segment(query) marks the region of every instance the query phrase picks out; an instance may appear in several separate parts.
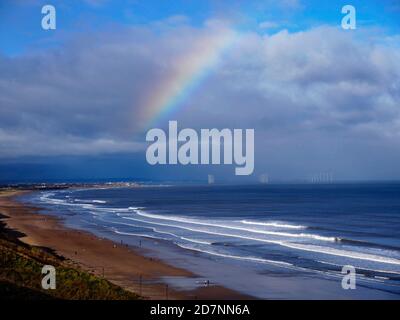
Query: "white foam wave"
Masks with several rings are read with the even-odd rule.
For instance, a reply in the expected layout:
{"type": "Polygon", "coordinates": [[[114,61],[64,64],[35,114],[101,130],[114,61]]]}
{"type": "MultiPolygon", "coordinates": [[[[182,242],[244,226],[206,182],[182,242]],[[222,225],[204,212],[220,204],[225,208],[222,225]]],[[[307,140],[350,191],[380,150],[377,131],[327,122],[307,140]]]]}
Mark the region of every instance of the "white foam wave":
{"type": "MultiPolygon", "coordinates": [[[[172,236],[186,241],[195,243],[200,244],[208,245],[212,245],[212,242],[211,242],[200,240],[189,238],[177,235],[173,233],[160,230],[154,227],[148,226],[150,227],[146,227],[146,228],[151,230],[156,233],[164,234],[172,236]]],[[[133,225],[128,223],[116,222],[110,222],[114,224],[115,224],[131,226],[135,226],[133,225]]],[[[112,228],[115,232],[118,231],[116,228],[112,228]]],[[[105,222],[109,222],[102,219],[98,219],[105,222]]],[[[136,234],[131,234],[134,235],[138,235],[136,234]]]]}
{"type": "MultiPolygon", "coordinates": [[[[69,199],[61,199],[49,198],[55,194],[53,193],[47,193],[39,197],[40,201],[44,202],[51,205],[54,205],[70,207],[75,207],[88,210],[91,210],[90,214],[97,215],[101,212],[107,212],[105,213],[114,212],[124,212],[128,213],[130,209],[124,208],[108,208],[96,206],[96,204],[106,204],[108,201],[95,199],[93,200],[84,200],[74,199],[73,202],[67,200],[69,199]],[[95,210],[96,212],[91,211],[95,210]]],[[[140,209],[139,207],[136,209],[140,209]]]]}
{"type": "MultiPolygon", "coordinates": [[[[389,270],[375,269],[364,267],[360,267],[358,268],[364,270],[368,271],[384,273],[396,274],[400,274],[400,272],[399,271],[389,270]]],[[[338,267],[343,267],[343,264],[337,264],[335,263],[318,260],[317,261],[317,262],[328,265],[330,265],[338,267]]]]}
{"type": "Polygon", "coordinates": [[[286,262],[271,260],[261,258],[246,256],[241,256],[225,254],[215,252],[187,246],[183,245],[179,245],[180,247],[188,250],[192,250],[212,255],[222,257],[236,259],[240,260],[244,260],[261,263],[276,264],[286,266],[294,266],[291,264],[286,262]]]}
{"type": "Polygon", "coordinates": [[[121,231],[115,230],[113,231],[117,234],[130,236],[134,236],[150,238],[154,239],[163,240],[169,240],[161,237],[158,237],[153,235],[138,233],[123,232],[121,231]]]}
{"type": "MultiPolygon", "coordinates": [[[[151,229],[155,232],[161,234],[165,234],[170,235],[177,238],[190,242],[198,244],[210,245],[212,244],[211,242],[203,241],[195,239],[185,237],[181,237],[177,235],[172,233],[159,230],[155,228],[149,228],[151,229]]],[[[165,240],[170,240],[170,239],[153,236],[141,234],[139,233],[133,233],[123,232],[116,229],[117,228],[112,228],[115,233],[123,235],[140,236],[150,237],[165,240]]]]}
{"type": "Polygon", "coordinates": [[[266,243],[270,243],[280,245],[288,248],[306,251],[316,252],[331,255],[344,257],[362,260],[366,260],[376,262],[398,265],[400,265],[400,260],[381,256],[362,253],[352,251],[335,249],[335,248],[317,246],[313,245],[294,243],[283,241],[270,240],[261,238],[251,237],[241,235],[237,235],[206,230],[195,229],[181,226],[164,223],[157,222],[150,222],[140,219],[133,218],[129,217],[122,217],[126,219],[138,221],[143,223],[154,224],[165,226],[178,228],[190,231],[203,233],[236,238],[266,243]]]}
{"type": "Polygon", "coordinates": [[[80,207],[86,209],[91,209],[96,207],[93,204],[89,203],[76,203],[68,202],[67,200],[63,199],[59,199],[49,198],[49,195],[46,194],[38,198],[43,202],[44,202],[48,204],[59,205],[75,207],[80,207]]]}
{"type": "MultiPolygon", "coordinates": [[[[245,236],[218,232],[214,232],[209,230],[195,229],[190,227],[186,227],[178,225],[171,224],[158,222],[148,221],[141,219],[130,217],[121,217],[124,219],[141,222],[143,223],[157,225],[171,227],[177,228],[189,231],[202,233],[220,236],[224,236],[228,237],[237,238],[262,242],[266,243],[281,244],[282,242],[283,241],[271,240],[264,239],[258,238],[245,236]]],[[[117,223],[118,225],[118,222],[114,222],[117,223]]],[[[135,225],[130,225],[133,226],[135,225]]]]}
{"type": "Polygon", "coordinates": [[[386,257],[375,255],[358,252],[338,249],[334,248],[317,246],[308,244],[307,245],[295,243],[285,243],[284,246],[294,249],[312,252],[314,252],[343,257],[356,259],[361,260],[365,260],[387,264],[400,265],[400,260],[393,258],[386,257]]]}
{"type": "Polygon", "coordinates": [[[180,239],[195,243],[200,244],[208,245],[212,245],[212,242],[209,242],[195,239],[184,237],[180,237],[180,239]]]}
{"type": "Polygon", "coordinates": [[[92,200],[93,203],[106,204],[107,202],[108,201],[100,200],[92,200]]]}
{"type": "Polygon", "coordinates": [[[243,224],[256,225],[261,226],[274,227],[279,228],[298,229],[305,229],[308,227],[301,225],[292,225],[275,222],[261,222],[245,220],[240,220],[239,222],[243,224]]]}
{"type": "Polygon", "coordinates": [[[223,224],[202,222],[198,220],[193,219],[189,219],[175,216],[165,216],[154,214],[146,213],[140,210],[135,210],[133,209],[136,214],[143,217],[154,219],[171,221],[189,224],[200,225],[204,226],[215,227],[240,231],[269,235],[296,238],[307,238],[322,241],[327,241],[334,242],[338,239],[334,237],[326,237],[318,235],[303,233],[289,233],[285,232],[271,231],[256,229],[245,228],[241,227],[224,225],[223,224]]]}

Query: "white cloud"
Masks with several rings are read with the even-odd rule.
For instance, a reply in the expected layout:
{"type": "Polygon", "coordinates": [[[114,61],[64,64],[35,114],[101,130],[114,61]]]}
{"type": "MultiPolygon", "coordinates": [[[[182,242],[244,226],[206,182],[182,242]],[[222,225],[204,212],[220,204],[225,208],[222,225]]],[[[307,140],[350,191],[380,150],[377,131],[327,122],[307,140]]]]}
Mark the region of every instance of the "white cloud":
{"type": "Polygon", "coordinates": [[[276,22],[270,21],[264,21],[260,23],[259,24],[259,28],[264,29],[274,29],[279,27],[281,25],[276,22]]]}

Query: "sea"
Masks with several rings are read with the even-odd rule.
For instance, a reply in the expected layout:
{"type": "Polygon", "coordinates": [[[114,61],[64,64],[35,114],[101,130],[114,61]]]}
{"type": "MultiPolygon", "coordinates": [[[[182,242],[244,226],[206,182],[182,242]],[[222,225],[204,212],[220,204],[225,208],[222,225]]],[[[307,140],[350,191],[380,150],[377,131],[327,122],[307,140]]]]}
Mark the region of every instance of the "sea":
{"type": "Polygon", "coordinates": [[[400,299],[400,183],[332,183],[328,184],[270,184],[248,185],[147,185],[125,188],[108,188],[72,189],[34,192],[22,197],[22,201],[41,208],[44,212],[59,216],[68,227],[88,231],[100,236],[135,247],[149,255],[155,255],[166,262],[189,269],[198,275],[198,279],[163,279],[179,289],[188,290],[203,285],[204,281],[225,286],[256,298],[279,299],[400,299]],[[345,288],[350,279],[345,277],[355,271],[355,288],[345,288]]]}

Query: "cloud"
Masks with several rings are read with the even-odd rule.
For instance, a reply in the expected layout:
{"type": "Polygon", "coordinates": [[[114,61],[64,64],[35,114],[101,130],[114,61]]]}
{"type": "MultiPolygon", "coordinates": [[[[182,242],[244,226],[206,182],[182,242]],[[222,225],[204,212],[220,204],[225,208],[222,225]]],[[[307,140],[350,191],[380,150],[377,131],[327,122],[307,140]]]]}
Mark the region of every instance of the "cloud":
{"type": "Polygon", "coordinates": [[[260,23],[259,24],[259,28],[264,29],[274,29],[279,27],[280,25],[278,23],[271,21],[264,21],[260,23]]]}
{"type": "MultiPolygon", "coordinates": [[[[382,156],[400,142],[400,49],[389,41],[372,42],[365,35],[358,39],[354,34],[328,27],[319,27],[305,31],[290,33],[285,30],[266,36],[250,32],[242,32],[237,40],[175,113],[169,115],[182,125],[197,128],[223,127],[256,129],[261,164],[270,165],[265,155],[268,149],[285,158],[301,146],[303,150],[297,156],[306,164],[314,147],[327,157],[332,148],[340,148],[340,139],[346,139],[346,150],[357,150],[361,145],[365,151],[368,145],[375,146],[378,140],[382,156]]],[[[78,36],[57,49],[14,57],[0,56],[0,158],[34,155],[77,155],[128,152],[142,152],[144,138],[143,133],[136,130],[140,127],[139,108],[148,97],[155,94],[154,89],[177,73],[182,57],[197,54],[192,51],[218,28],[226,28],[227,24],[207,23],[201,27],[190,26],[183,17],[174,17],[167,22],[141,27],[125,27],[115,31],[106,31],[78,36]]],[[[349,166],[348,156],[338,152],[334,162],[349,166]]],[[[165,126],[166,120],[158,125],[165,126]]]]}
{"type": "Polygon", "coordinates": [[[397,134],[396,120],[400,117],[397,106],[399,101],[399,74],[398,51],[357,41],[338,30],[324,27],[297,33],[282,31],[271,36],[263,37],[253,34],[248,34],[242,38],[239,45],[225,58],[224,63],[208,81],[196,96],[195,101],[187,110],[205,110],[203,116],[196,116],[197,122],[204,118],[203,126],[214,119],[223,119],[224,125],[253,125],[258,124],[266,130],[285,135],[295,131],[314,130],[316,135],[320,134],[319,130],[333,134],[337,131],[355,134],[358,125],[377,124],[370,129],[376,136],[388,131],[397,134]]]}
{"type": "Polygon", "coordinates": [[[16,132],[10,133],[0,129],[0,147],[3,155],[7,156],[7,158],[44,155],[49,156],[59,156],[94,155],[121,153],[132,153],[145,150],[145,143],[114,140],[111,138],[89,138],[74,136],[54,136],[47,134],[42,134],[35,131],[26,130],[25,132],[16,132]]]}

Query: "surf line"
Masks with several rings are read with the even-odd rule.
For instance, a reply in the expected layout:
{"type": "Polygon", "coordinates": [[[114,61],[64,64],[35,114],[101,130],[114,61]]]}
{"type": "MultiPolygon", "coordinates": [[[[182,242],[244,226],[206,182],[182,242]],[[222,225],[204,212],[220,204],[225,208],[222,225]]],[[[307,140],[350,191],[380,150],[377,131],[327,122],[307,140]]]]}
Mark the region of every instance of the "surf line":
{"type": "Polygon", "coordinates": [[[233,164],[233,161],[237,166],[234,171],[236,175],[251,175],[254,170],[254,129],[245,129],[245,147],[243,141],[243,129],[229,129],[225,128],[221,130],[215,128],[211,129],[200,129],[200,136],[194,129],[188,128],[183,129],[178,132],[178,125],[177,121],[169,121],[168,130],[168,135],[163,129],[157,128],[150,129],[146,135],[146,141],[151,142],[146,151],[146,159],[148,163],[152,165],[161,164],[161,165],[170,164],[174,165],[179,164],[186,165],[190,164],[195,165],[206,165],[233,164]],[[223,150],[223,161],[221,161],[221,146],[223,150]]]}
{"type": "Polygon", "coordinates": [[[202,233],[229,237],[255,241],[260,242],[280,245],[286,247],[303,251],[308,251],[326,254],[329,255],[338,256],[356,259],[361,260],[365,260],[389,264],[393,264],[400,265],[400,260],[395,259],[386,257],[363,253],[359,253],[346,250],[331,249],[313,245],[301,245],[303,244],[279,240],[272,240],[239,235],[219,232],[215,232],[208,230],[204,230],[181,226],[167,223],[155,222],[151,222],[131,217],[123,217],[121,218],[136,221],[149,224],[153,224],[163,226],[173,227],[190,231],[202,233]]]}

